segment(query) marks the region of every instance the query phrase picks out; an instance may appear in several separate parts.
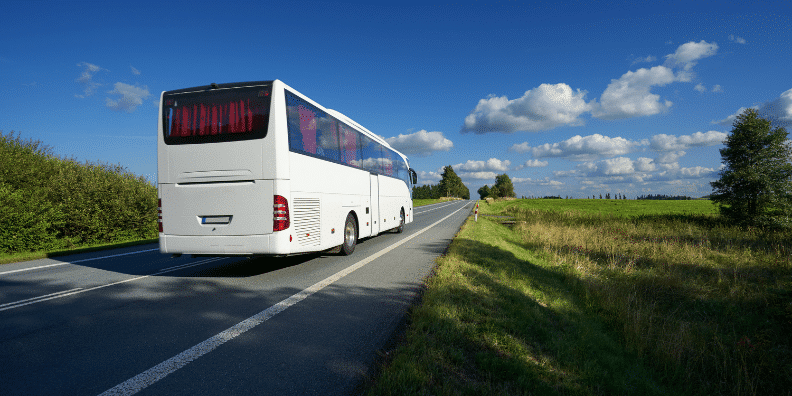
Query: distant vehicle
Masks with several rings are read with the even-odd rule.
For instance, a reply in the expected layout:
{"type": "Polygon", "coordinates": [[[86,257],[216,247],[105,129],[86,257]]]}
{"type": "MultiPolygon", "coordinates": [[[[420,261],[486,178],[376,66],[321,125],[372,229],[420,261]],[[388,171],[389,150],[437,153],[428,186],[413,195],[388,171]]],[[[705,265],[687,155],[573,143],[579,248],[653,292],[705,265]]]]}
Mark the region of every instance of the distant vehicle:
{"type": "Polygon", "coordinates": [[[325,108],[278,80],[211,85],[163,92],[160,103],[158,137],[159,240],[161,253],[219,256],[260,255],[285,255],[334,249],[343,254],[352,254],[359,238],[373,236],[388,229],[401,232],[413,217],[411,192],[417,178],[406,157],[389,146],[387,142],[337,111],[325,108]]]}

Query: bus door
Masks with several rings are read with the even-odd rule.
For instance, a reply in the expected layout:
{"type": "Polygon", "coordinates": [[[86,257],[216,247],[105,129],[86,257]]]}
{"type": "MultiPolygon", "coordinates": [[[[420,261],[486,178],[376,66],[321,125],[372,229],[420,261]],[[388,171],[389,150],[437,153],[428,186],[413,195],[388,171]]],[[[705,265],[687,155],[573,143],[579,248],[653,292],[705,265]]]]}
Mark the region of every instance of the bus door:
{"type": "Polygon", "coordinates": [[[370,174],[370,191],[371,213],[371,236],[374,236],[378,234],[381,228],[379,221],[379,186],[378,175],[374,174],[370,174]]]}

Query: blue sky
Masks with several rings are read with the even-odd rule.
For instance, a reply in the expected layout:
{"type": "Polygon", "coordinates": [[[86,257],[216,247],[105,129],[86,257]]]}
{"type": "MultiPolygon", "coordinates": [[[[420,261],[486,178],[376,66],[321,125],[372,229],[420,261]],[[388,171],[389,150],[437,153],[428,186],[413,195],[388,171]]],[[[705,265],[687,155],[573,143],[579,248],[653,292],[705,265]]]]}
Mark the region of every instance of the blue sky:
{"type": "Polygon", "coordinates": [[[157,104],[161,91],[217,83],[279,79],[328,108],[336,109],[384,138],[409,156],[421,183],[437,183],[443,166],[452,165],[476,198],[478,187],[493,184],[497,173],[511,176],[518,196],[558,195],[582,198],[594,194],[662,194],[707,195],[721,165],[719,151],[733,119],[741,109],[753,107],[792,131],[792,8],[782,2],[733,3],[701,1],[617,2],[543,2],[485,1],[401,3],[367,2],[182,2],[4,1],[0,22],[0,130],[44,141],[58,154],[84,161],[116,163],[155,181],[157,104]]]}

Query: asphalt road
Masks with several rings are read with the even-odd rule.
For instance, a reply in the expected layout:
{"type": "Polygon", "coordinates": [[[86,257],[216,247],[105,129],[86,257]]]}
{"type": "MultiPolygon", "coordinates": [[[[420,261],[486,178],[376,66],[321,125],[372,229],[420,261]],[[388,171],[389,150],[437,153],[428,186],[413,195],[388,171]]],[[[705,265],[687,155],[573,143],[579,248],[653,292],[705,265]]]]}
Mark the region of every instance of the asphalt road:
{"type": "Polygon", "coordinates": [[[173,258],[159,253],[156,243],[0,266],[0,395],[86,395],[113,394],[224,395],[233,394],[352,394],[373,372],[377,354],[400,327],[423,282],[472,209],[470,200],[415,208],[414,220],[402,234],[388,233],[360,241],[351,257],[315,254],[283,258],[173,258]]]}

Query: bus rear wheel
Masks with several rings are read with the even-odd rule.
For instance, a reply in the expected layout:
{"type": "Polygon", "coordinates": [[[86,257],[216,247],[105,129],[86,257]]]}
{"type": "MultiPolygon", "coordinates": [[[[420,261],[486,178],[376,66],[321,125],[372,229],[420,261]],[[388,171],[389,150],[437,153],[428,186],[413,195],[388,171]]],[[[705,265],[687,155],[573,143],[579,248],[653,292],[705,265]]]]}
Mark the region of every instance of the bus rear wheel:
{"type": "Polygon", "coordinates": [[[349,255],[353,253],[355,249],[357,241],[357,224],[353,215],[349,213],[346,220],[344,228],[344,242],[341,248],[340,254],[344,255],[349,255]]]}
{"type": "Polygon", "coordinates": [[[405,221],[405,214],[404,209],[402,209],[400,215],[400,222],[399,226],[395,228],[395,232],[397,233],[401,233],[404,231],[405,221]]]}

